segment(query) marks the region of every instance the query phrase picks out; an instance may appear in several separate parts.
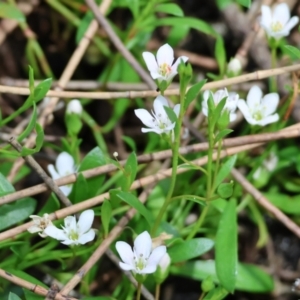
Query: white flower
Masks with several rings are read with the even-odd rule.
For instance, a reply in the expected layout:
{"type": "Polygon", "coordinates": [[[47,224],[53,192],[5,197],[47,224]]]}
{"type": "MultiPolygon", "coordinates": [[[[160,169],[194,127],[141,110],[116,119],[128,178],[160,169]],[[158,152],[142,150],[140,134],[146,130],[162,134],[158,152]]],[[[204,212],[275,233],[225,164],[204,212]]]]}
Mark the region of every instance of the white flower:
{"type": "Polygon", "coordinates": [[[227,98],[226,103],[223,109],[224,110],[228,110],[229,112],[230,122],[231,122],[235,121],[237,116],[235,111],[236,111],[239,95],[236,93],[232,92],[228,94],[228,92],[226,88],[218,90],[214,93],[210,92],[212,91],[207,90],[203,93],[202,110],[202,111],[205,116],[208,116],[208,101],[210,93],[212,96],[216,107],[222,99],[227,98]]]}
{"type": "Polygon", "coordinates": [[[120,241],[116,243],[116,248],[123,262],[119,262],[121,269],[128,271],[132,271],[138,274],[149,274],[155,272],[160,261],[166,252],[166,246],[159,246],[152,250],[152,243],[151,238],[148,232],[144,230],[144,232],[137,236],[134,242],[134,246],[132,251],[131,246],[125,242],[120,241]]]}
{"type": "Polygon", "coordinates": [[[95,236],[95,230],[91,228],[94,218],[94,210],[87,210],[82,212],[79,218],[78,223],[75,216],[69,216],[64,219],[64,226],[60,229],[53,225],[50,225],[44,230],[47,235],[53,238],[58,240],[62,243],[66,245],[72,245],[85,244],[88,242],[93,240],[95,236]]]}
{"type": "Polygon", "coordinates": [[[273,123],[279,120],[279,114],[272,114],[276,111],[279,101],[279,95],[276,93],[271,93],[266,95],[262,98],[263,94],[261,90],[258,86],[253,86],[250,90],[247,96],[247,105],[245,100],[241,99],[238,101],[238,107],[242,113],[249,124],[253,125],[257,125],[264,126],[268,124],[273,123]]]}
{"type": "Polygon", "coordinates": [[[265,30],[269,38],[270,37],[274,37],[275,39],[279,39],[282,37],[289,35],[291,29],[298,23],[299,19],[297,16],[290,18],[290,11],[288,5],[285,3],[280,3],[274,7],[273,14],[269,6],[262,5],[261,9],[262,13],[261,21],[261,25],[265,30]]]}
{"type": "MultiPolygon", "coordinates": [[[[163,96],[159,95],[154,101],[153,108],[154,106],[154,111],[152,111],[152,116],[148,111],[144,109],[136,109],[135,112],[136,116],[149,128],[142,128],[142,132],[150,132],[152,131],[158,134],[167,133],[173,130],[175,126],[175,122],[172,123],[167,114],[164,108],[164,106],[170,107],[167,101],[163,96]]],[[[178,117],[180,109],[180,104],[175,104],[173,111],[178,117]]]]}
{"type": "Polygon", "coordinates": [[[44,231],[45,230],[47,226],[52,225],[52,223],[50,219],[49,220],[49,216],[46,212],[42,217],[35,215],[30,215],[30,217],[32,220],[34,224],[30,227],[27,229],[30,233],[34,233],[38,232],[40,236],[44,238],[48,236],[47,235],[44,231]]]}
{"type": "Polygon", "coordinates": [[[239,59],[235,58],[232,58],[228,64],[227,67],[227,73],[232,76],[236,76],[240,74],[242,70],[242,65],[239,59]]]}
{"type": "Polygon", "coordinates": [[[66,111],[67,113],[72,114],[72,113],[80,115],[82,114],[83,108],[80,101],[78,99],[74,99],[70,101],[67,106],[66,111]]]}
{"type": "Polygon", "coordinates": [[[189,58],[185,56],[180,56],[172,66],[174,59],[174,52],[171,46],[167,44],[165,44],[159,48],[157,52],[156,59],[152,53],[148,52],[143,52],[143,57],[153,79],[157,79],[160,81],[165,80],[169,82],[178,73],[177,70],[179,64],[182,59],[185,63],[189,58]]]}
{"type": "MultiPolygon", "coordinates": [[[[75,172],[75,165],[74,160],[72,156],[66,152],[61,152],[58,156],[56,160],[55,167],[51,164],[47,167],[49,172],[54,180],[58,179],[67,175],[71,174],[75,172]]],[[[67,196],[69,195],[72,189],[72,185],[67,185],[65,186],[60,186],[60,190],[67,196]]]]}

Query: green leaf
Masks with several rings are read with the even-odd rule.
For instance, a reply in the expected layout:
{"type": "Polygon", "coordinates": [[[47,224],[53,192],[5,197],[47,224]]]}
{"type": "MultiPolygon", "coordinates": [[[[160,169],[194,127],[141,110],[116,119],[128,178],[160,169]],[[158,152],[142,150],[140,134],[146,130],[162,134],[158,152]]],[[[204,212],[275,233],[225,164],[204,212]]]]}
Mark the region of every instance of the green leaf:
{"type": "Polygon", "coordinates": [[[236,2],[245,7],[248,8],[251,6],[251,0],[236,0],[236,2]]]}
{"type": "Polygon", "coordinates": [[[182,10],[177,4],[173,3],[169,3],[165,4],[161,4],[156,6],[155,11],[157,12],[161,12],[169,14],[180,17],[183,17],[184,15],[183,11],[182,10]]]}
{"type": "Polygon", "coordinates": [[[224,287],[230,292],[234,291],[236,282],[237,266],[237,254],[238,250],[237,235],[237,227],[236,204],[236,199],[231,199],[228,203],[227,207],[222,215],[220,220],[216,237],[215,255],[216,259],[216,271],[221,284],[224,287]]]}
{"type": "Polygon", "coordinates": [[[93,18],[93,13],[90,11],[88,11],[81,20],[78,27],[77,26],[76,36],[75,38],[76,44],[80,44],[79,43],[83,37],[87,30],[94,17],[93,18]]]}
{"type": "Polygon", "coordinates": [[[88,186],[86,178],[81,174],[83,173],[78,173],[76,184],[74,184],[70,197],[71,200],[72,198],[74,204],[77,203],[81,202],[87,199],[89,194],[89,186],[88,186]]]}
{"type": "Polygon", "coordinates": [[[39,212],[39,216],[41,216],[45,213],[49,213],[48,214],[57,210],[60,208],[60,203],[57,197],[54,193],[51,193],[45,204],[39,212]]]}
{"type": "Polygon", "coordinates": [[[166,17],[168,18],[164,18],[156,20],[155,25],[158,26],[188,26],[193,29],[199,30],[199,31],[217,38],[218,34],[207,22],[206,22],[202,20],[190,17],[166,17]]]}
{"type": "Polygon", "coordinates": [[[138,198],[129,192],[122,191],[118,190],[110,190],[110,194],[114,197],[117,197],[137,210],[146,220],[150,226],[152,226],[154,222],[153,217],[150,211],[140,202],[138,198]]]}
{"type": "Polygon", "coordinates": [[[233,193],[233,182],[229,183],[222,183],[218,186],[217,190],[217,194],[222,198],[226,198],[224,199],[231,197],[233,193]]]}
{"type": "Polygon", "coordinates": [[[223,109],[224,108],[226,103],[227,97],[224,97],[217,105],[214,110],[212,119],[211,123],[212,123],[214,127],[216,123],[220,120],[223,109]]]}
{"type": "Polygon", "coordinates": [[[65,116],[65,122],[69,136],[77,136],[79,133],[82,127],[82,125],[81,116],[77,114],[73,113],[72,114],[68,113],[66,113],[65,116]]]}
{"type": "MultiPolygon", "coordinates": [[[[105,165],[107,163],[106,160],[105,156],[103,152],[99,147],[96,147],[90,151],[83,159],[79,167],[78,173],[79,172],[80,172],[97,167],[105,165]]],[[[88,186],[89,194],[85,196],[87,196],[87,198],[96,196],[98,190],[101,186],[105,178],[105,176],[104,175],[100,175],[95,177],[86,179],[88,186]]],[[[75,182],[74,187],[74,189],[76,184],[75,182]]]]}
{"type": "Polygon", "coordinates": [[[177,116],[172,108],[165,106],[164,105],[164,109],[169,118],[172,123],[177,121],[178,117],[177,119],[177,116]]]}
{"type": "Polygon", "coordinates": [[[33,111],[29,122],[26,128],[17,138],[18,142],[20,142],[30,134],[35,127],[37,118],[37,109],[35,103],[33,105],[33,111]]]}
{"type": "Polygon", "coordinates": [[[36,144],[35,148],[31,149],[29,148],[23,147],[21,152],[20,155],[23,156],[31,155],[35,153],[40,151],[41,147],[43,146],[44,136],[44,131],[42,126],[38,123],[35,124],[35,129],[37,134],[35,144],[36,144]]]}
{"type": "Polygon", "coordinates": [[[297,48],[289,45],[285,45],[284,47],[287,51],[288,52],[294,56],[296,56],[299,60],[300,56],[300,50],[297,48]]]}
{"type": "Polygon", "coordinates": [[[8,298],[8,300],[21,300],[21,298],[15,294],[11,292],[10,291],[8,298]]]}
{"type": "Polygon", "coordinates": [[[215,138],[214,142],[215,144],[217,143],[227,135],[231,133],[232,132],[234,131],[231,129],[224,129],[219,132],[218,133],[215,138]]]}
{"type": "Polygon", "coordinates": [[[34,84],[34,73],[33,69],[29,64],[29,86],[30,94],[33,94],[34,92],[35,85],[34,84]]]}
{"type": "Polygon", "coordinates": [[[11,183],[10,183],[2,173],[0,173],[0,196],[2,196],[15,192],[15,190],[11,183]]]}
{"type": "Polygon", "coordinates": [[[226,67],[226,53],[223,38],[220,36],[218,36],[216,41],[215,50],[215,56],[218,63],[220,74],[222,76],[224,75],[226,67]]]}
{"type": "Polygon", "coordinates": [[[264,196],[273,204],[277,207],[284,212],[288,214],[299,215],[300,213],[300,195],[292,196],[281,193],[277,192],[272,192],[264,193],[264,196]]]}
{"type": "Polygon", "coordinates": [[[106,237],[108,235],[109,231],[109,225],[111,220],[112,214],[112,209],[111,204],[109,200],[105,200],[102,205],[101,208],[101,220],[104,232],[104,236],[106,237]]]}
{"type": "Polygon", "coordinates": [[[220,286],[218,287],[217,287],[212,290],[205,296],[203,300],[220,300],[225,298],[228,294],[227,290],[220,286]]]}
{"type": "MultiPolygon", "coordinates": [[[[255,293],[265,293],[273,291],[274,287],[274,283],[272,277],[264,271],[258,267],[254,265],[246,264],[239,263],[237,269],[236,286],[234,287],[238,290],[250,292],[255,293]]],[[[183,276],[197,280],[203,280],[210,275],[215,283],[220,283],[216,273],[215,260],[199,261],[189,261],[182,265],[178,266],[171,266],[171,273],[175,275],[183,276]]]]}
{"type": "Polygon", "coordinates": [[[219,186],[222,182],[230,173],[235,164],[237,157],[237,155],[232,155],[234,156],[229,157],[227,161],[222,165],[216,178],[215,186],[219,186]]]}
{"type": "Polygon", "coordinates": [[[23,290],[26,300],[44,300],[45,298],[45,296],[43,296],[36,294],[31,291],[27,290],[28,289],[23,288],[23,290]]]}
{"type": "Polygon", "coordinates": [[[220,10],[222,10],[227,6],[232,3],[232,0],[216,0],[217,5],[220,10]]]}
{"type": "Polygon", "coordinates": [[[172,263],[176,263],[191,259],[199,256],[211,250],[215,243],[211,240],[206,238],[196,238],[190,240],[184,241],[180,244],[176,244],[168,249],[168,254],[170,255],[172,263]]]}
{"type": "Polygon", "coordinates": [[[36,205],[36,200],[32,198],[28,197],[17,201],[10,204],[6,204],[1,207],[0,229],[1,230],[5,229],[9,227],[25,220],[34,212],[36,205]]]}
{"type": "Polygon", "coordinates": [[[44,98],[49,90],[50,90],[52,83],[52,78],[48,78],[37,85],[34,90],[34,94],[33,96],[36,103],[40,100],[44,98]]]}
{"type": "Polygon", "coordinates": [[[133,152],[132,152],[127,159],[127,160],[124,166],[124,170],[123,175],[119,183],[122,190],[127,191],[129,190],[132,183],[135,179],[137,172],[137,161],[136,154],[133,152]]]}
{"type": "Polygon", "coordinates": [[[206,79],[203,80],[195,84],[191,87],[189,89],[186,94],[185,99],[185,110],[186,110],[190,103],[196,98],[204,84],[206,83],[206,79]]]}
{"type": "Polygon", "coordinates": [[[0,17],[2,18],[13,19],[19,22],[25,22],[26,19],[24,15],[15,5],[4,3],[0,3],[0,17]]]}

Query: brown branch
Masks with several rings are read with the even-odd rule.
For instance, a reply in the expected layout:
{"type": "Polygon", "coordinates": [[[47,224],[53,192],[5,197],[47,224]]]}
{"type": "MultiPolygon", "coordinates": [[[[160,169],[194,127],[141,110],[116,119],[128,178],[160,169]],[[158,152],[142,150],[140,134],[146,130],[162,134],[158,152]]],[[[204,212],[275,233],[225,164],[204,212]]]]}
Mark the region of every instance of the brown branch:
{"type": "MultiPolygon", "coordinates": [[[[63,91],[49,90],[46,96],[50,97],[69,98],[87,98],[97,100],[108,100],[120,98],[125,98],[132,99],[139,98],[156,97],[160,93],[152,90],[144,91],[137,91],[115,92],[93,92],[63,91]]],[[[279,68],[264,70],[257,71],[232,78],[228,78],[217,81],[207,83],[203,86],[202,91],[210,89],[223,88],[235,84],[256,80],[260,80],[266,78],[296,71],[300,71],[300,64],[293,65],[279,68]]],[[[22,95],[30,95],[30,92],[28,88],[5,86],[6,85],[0,85],[0,93],[6,93],[22,95]]],[[[179,95],[179,89],[169,89],[165,91],[165,96],[179,95]]]]}
{"type": "MultiPolygon", "coordinates": [[[[44,170],[42,168],[31,155],[26,155],[28,156],[23,156],[23,158],[37,173],[42,179],[45,183],[47,187],[51,189],[57,196],[60,201],[66,206],[71,206],[72,204],[69,199],[65,196],[52,178],[48,176],[44,170]]],[[[21,153],[23,148],[22,147],[14,137],[11,137],[9,141],[9,142],[17,151],[21,153]]]]}
{"type": "Polygon", "coordinates": [[[268,199],[253,186],[238,170],[234,169],[231,172],[231,173],[235,179],[244,189],[246,191],[253,196],[254,199],[263,207],[273,215],[274,215],[277,220],[278,220],[289,229],[297,236],[300,237],[300,227],[289,218],[281,211],[271,203],[270,203],[268,199]]]}
{"type": "MultiPolygon", "coordinates": [[[[300,136],[300,123],[299,123],[274,133],[265,133],[261,134],[244,136],[245,137],[230,138],[223,140],[223,147],[227,148],[249,144],[258,143],[264,143],[281,139],[286,139],[300,136]]],[[[47,191],[48,187],[44,184],[39,184],[34,186],[6,195],[0,197],[0,205],[6,204],[14,201],[18,199],[38,194],[47,191]]],[[[164,150],[154,153],[141,155],[137,157],[138,163],[146,163],[152,161],[165,159],[172,156],[172,150],[164,150]]],[[[87,179],[117,170],[117,166],[110,164],[90,169],[82,172],[82,175],[87,179]]],[[[179,153],[182,155],[204,151],[208,150],[208,142],[201,143],[185,146],[179,148],[179,153]]],[[[77,177],[74,173],[54,181],[58,186],[62,186],[76,182],[77,177]]],[[[127,160],[122,160],[119,164],[124,165],[127,160]]]]}
{"type": "MultiPolygon", "coordinates": [[[[34,284],[16,276],[2,269],[0,269],[0,277],[1,277],[17,285],[27,289],[38,295],[45,296],[45,298],[48,294],[49,290],[36,284],[34,284]]],[[[79,300],[76,298],[70,297],[60,294],[62,293],[57,293],[54,299],[57,300],[79,300]]]]}

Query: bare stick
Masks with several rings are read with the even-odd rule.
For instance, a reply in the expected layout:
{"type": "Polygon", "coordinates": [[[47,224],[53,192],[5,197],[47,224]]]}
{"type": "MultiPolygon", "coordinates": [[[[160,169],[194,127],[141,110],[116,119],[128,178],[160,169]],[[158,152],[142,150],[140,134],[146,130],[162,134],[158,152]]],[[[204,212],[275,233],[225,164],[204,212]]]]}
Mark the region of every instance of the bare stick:
{"type": "MultiPolygon", "coordinates": [[[[277,132],[252,135],[234,138],[230,138],[223,140],[223,147],[226,148],[254,143],[267,142],[282,139],[286,139],[300,136],[300,122],[277,132]]],[[[44,192],[49,188],[44,184],[40,184],[6,195],[0,197],[0,205],[6,204],[25,197],[32,196],[44,192]]],[[[171,157],[172,153],[171,150],[165,150],[154,153],[141,155],[137,157],[139,163],[146,163],[152,161],[165,159],[171,157]]],[[[110,164],[83,171],[82,174],[86,179],[117,170],[117,166],[110,164]]],[[[207,142],[185,146],[179,148],[179,153],[183,155],[207,150],[208,146],[207,142]]],[[[71,174],[56,180],[55,181],[56,185],[60,186],[70,184],[76,182],[77,178],[76,174],[71,174]]],[[[122,160],[119,164],[124,165],[126,161],[122,160]]]]}
{"type": "MultiPolygon", "coordinates": [[[[152,97],[156,97],[160,93],[152,90],[146,91],[138,91],[116,92],[91,92],[59,91],[51,90],[45,95],[49,97],[72,98],[86,98],[98,100],[102,99],[108,100],[120,98],[126,98],[130,99],[152,97]]],[[[206,90],[210,89],[221,88],[231,85],[245,82],[254,80],[258,80],[266,78],[296,71],[300,70],[300,64],[290,66],[265,70],[261,70],[235,77],[207,83],[203,86],[202,90],[206,90]]],[[[0,84],[0,93],[6,93],[22,95],[29,95],[30,92],[28,88],[5,86],[0,84]]],[[[179,89],[169,89],[165,91],[165,96],[179,95],[179,89]]]]}
{"type": "MultiPolygon", "coordinates": [[[[12,274],[2,269],[0,269],[0,277],[1,277],[17,285],[25,288],[29,290],[38,295],[44,296],[46,297],[49,291],[43,287],[40,286],[27,281],[12,274]]],[[[76,298],[70,297],[62,295],[61,293],[57,293],[54,299],[57,300],[79,300],[76,298]]]]}
{"type": "MultiPolygon", "coordinates": [[[[98,205],[104,201],[104,200],[109,198],[109,192],[102,194],[65,208],[59,210],[49,215],[49,219],[52,220],[63,218],[67,216],[92,207],[98,205]]],[[[153,175],[151,175],[138,179],[133,182],[131,186],[131,191],[146,186],[164,179],[170,177],[172,173],[172,168],[161,171],[153,175]]],[[[25,231],[31,226],[33,225],[33,222],[28,222],[16,227],[0,233],[0,241],[12,237],[25,231]]],[[[260,143],[258,144],[246,145],[238,147],[229,148],[221,151],[219,158],[222,158],[236,154],[240,152],[249,150],[257,147],[263,144],[260,143]]],[[[197,166],[204,166],[207,162],[207,156],[203,157],[190,162],[197,166]]],[[[190,170],[187,168],[182,168],[178,166],[177,174],[181,174],[190,170]]],[[[217,151],[213,155],[214,161],[217,157],[217,151]]]]}
{"type": "Polygon", "coordinates": [[[234,169],[230,172],[233,176],[239,183],[244,189],[246,191],[253,196],[254,199],[263,207],[272,214],[274,215],[277,220],[278,220],[289,229],[297,236],[300,237],[300,227],[284,214],[281,210],[276,207],[254,187],[238,170],[234,169]]]}
{"type": "MultiPolygon", "coordinates": [[[[26,155],[28,156],[23,156],[23,158],[37,173],[43,180],[47,186],[49,188],[54,192],[62,203],[66,206],[71,206],[72,204],[69,199],[65,196],[52,178],[48,176],[44,170],[42,168],[31,155],[26,155]]],[[[21,153],[23,148],[22,147],[14,137],[10,138],[9,142],[17,151],[21,153]]]]}

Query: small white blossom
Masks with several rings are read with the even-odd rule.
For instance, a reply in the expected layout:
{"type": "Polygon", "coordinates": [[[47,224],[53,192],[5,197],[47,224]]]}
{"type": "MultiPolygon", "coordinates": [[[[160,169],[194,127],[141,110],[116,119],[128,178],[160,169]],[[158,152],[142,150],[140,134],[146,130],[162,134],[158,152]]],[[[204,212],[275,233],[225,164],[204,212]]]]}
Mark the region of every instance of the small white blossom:
{"type": "Polygon", "coordinates": [[[171,46],[167,44],[165,44],[159,48],[157,52],[156,59],[152,53],[148,52],[143,52],[143,57],[153,79],[157,79],[160,81],[165,80],[170,82],[177,73],[177,69],[182,59],[185,63],[189,58],[185,56],[180,56],[172,66],[174,59],[174,52],[171,46]]]}
{"type": "Polygon", "coordinates": [[[66,245],[72,245],[85,244],[90,241],[92,241],[95,237],[95,230],[91,228],[94,218],[94,210],[87,210],[82,212],[79,218],[78,223],[75,216],[69,216],[64,219],[64,226],[60,229],[53,225],[50,225],[44,230],[47,235],[53,238],[58,240],[62,243],[66,245]]]}
{"type": "Polygon", "coordinates": [[[72,114],[72,113],[80,115],[82,114],[83,108],[80,101],[78,99],[74,99],[70,101],[67,106],[66,111],[67,113],[72,114]]]}
{"type": "Polygon", "coordinates": [[[237,116],[236,113],[237,105],[239,97],[240,96],[236,93],[232,92],[228,94],[228,92],[226,88],[218,90],[214,93],[210,92],[212,91],[207,90],[203,93],[202,110],[203,114],[208,117],[208,101],[210,93],[212,96],[216,107],[222,99],[226,98],[226,103],[223,109],[223,110],[227,110],[229,113],[230,122],[231,122],[235,121],[237,116]]]}
{"type": "Polygon", "coordinates": [[[166,246],[159,246],[152,250],[152,243],[151,238],[148,232],[144,230],[144,232],[137,236],[135,240],[133,250],[128,243],[122,241],[116,242],[116,248],[123,262],[119,262],[121,269],[128,271],[132,271],[138,274],[149,274],[155,272],[160,261],[166,252],[166,246]]]}
{"type": "MultiPolygon", "coordinates": [[[[152,116],[146,109],[136,109],[135,112],[136,116],[149,128],[142,128],[142,132],[154,132],[158,134],[167,133],[173,130],[175,126],[175,122],[171,122],[164,108],[164,106],[170,107],[167,101],[163,96],[159,95],[154,101],[153,106],[155,111],[152,111],[152,116]]],[[[180,104],[176,104],[173,110],[177,117],[179,116],[180,104]]]]}
{"type": "Polygon", "coordinates": [[[285,3],[280,3],[274,7],[273,13],[270,7],[263,4],[261,8],[262,14],[261,21],[261,25],[264,29],[269,37],[274,37],[275,39],[279,39],[285,36],[289,35],[291,29],[298,23],[299,19],[296,15],[290,18],[290,11],[288,5],[285,3]]]}
{"type": "Polygon", "coordinates": [[[232,58],[228,64],[227,67],[227,73],[232,76],[236,76],[240,74],[242,70],[242,65],[239,59],[237,58],[232,58]]]}
{"type": "Polygon", "coordinates": [[[242,98],[238,102],[238,107],[242,113],[249,124],[253,125],[257,125],[264,126],[268,124],[273,123],[279,120],[279,116],[277,113],[273,114],[276,110],[279,102],[279,95],[276,93],[270,93],[264,96],[261,90],[258,86],[253,86],[248,93],[246,102],[242,98]]]}
{"type": "MultiPolygon", "coordinates": [[[[73,173],[75,172],[75,165],[74,160],[72,156],[66,152],[61,152],[58,156],[56,160],[55,167],[51,164],[47,167],[50,174],[53,179],[55,180],[73,173]]],[[[72,189],[72,185],[67,185],[65,186],[60,186],[60,190],[67,196],[69,195],[72,189]]]]}
{"type": "Polygon", "coordinates": [[[52,225],[52,223],[50,219],[49,220],[49,216],[46,212],[42,217],[35,215],[30,215],[30,217],[32,220],[34,224],[30,227],[27,229],[30,233],[34,233],[38,232],[39,235],[44,238],[48,236],[47,235],[44,231],[45,230],[47,226],[52,225]]]}

